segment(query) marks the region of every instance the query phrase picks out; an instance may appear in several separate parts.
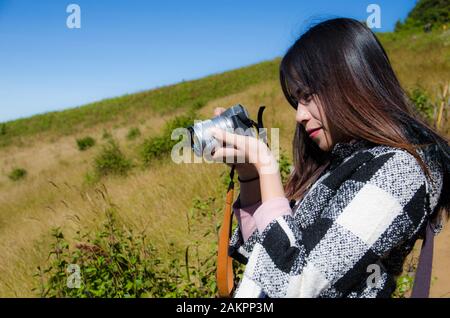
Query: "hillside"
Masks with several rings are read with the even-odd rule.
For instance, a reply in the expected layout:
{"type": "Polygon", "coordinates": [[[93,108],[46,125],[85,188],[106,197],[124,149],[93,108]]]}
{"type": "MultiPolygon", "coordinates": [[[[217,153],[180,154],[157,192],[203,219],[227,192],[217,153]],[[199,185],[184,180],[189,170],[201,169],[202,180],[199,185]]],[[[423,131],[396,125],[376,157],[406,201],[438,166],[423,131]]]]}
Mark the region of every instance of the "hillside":
{"type": "MultiPolygon", "coordinates": [[[[225,107],[238,103],[246,105],[254,117],[260,104],[266,104],[265,123],[267,127],[280,127],[281,146],[287,163],[290,157],[291,141],[295,125],[294,112],[284,99],[278,83],[278,59],[197,80],[101,101],[77,108],[30,117],[0,124],[0,247],[2,254],[0,261],[0,296],[6,297],[42,295],[39,289],[39,279],[32,276],[47,265],[54,238],[51,230],[55,228],[62,230],[71,250],[77,249],[76,244],[84,241],[76,231],[100,232],[109,212],[114,211],[121,225],[138,233],[144,233],[154,249],[155,257],[170,262],[160,273],[173,285],[164,287],[174,296],[214,295],[213,272],[217,225],[220,221],[227,170],[225,166],[213,164],[192,165],[186,164],[177,165],[169,160],[166,152],[161,157],[151,153],[148,148],[157,147],[166,151],[169,128],[195,118],[209,118],[217,105],[225,107]],[[76,140],[88,135],[96,141],[85,150],[79,151],[76,140]],[[26,174],[12,178],[14,169],[23,169],[26,174]],[[111,170],[100,170],[111,157],[115,163],[108,166],[111,170]],[[181,279],[173,281],[168,278],[177,276],[181,279]],[[110,140],[115,140],[116,146],[111,146],[110,140]]],[[[429,33],[398,32],[379,35],[403,86],[415,99],[421,110],[430,114],[430,121],[434,120],[433,107],[438,104],[440,88],[450,80],[450,31],[435,30],[429,33]]],[[[447,263],[438,263],[436,267],[433,296],[448,295],[447,263]]],[[[444,242],[439,237],[435,253],[445,253],[444,242]]],[[[448,133],[450,128],[446,111],[441,130],[448,133]]]]}
{"type": "Polygon", "coordinates": [[[80,130],[108,123],[113,123],[117,125],[125,125],[131,122],[136,122],[148,117],[161,116],[172,113],[177,110],[186,110],[190,108],[201,108],[208,101],[238,92],[263,81],[277,79],[277,60],[274,60],[227,72],[206,77],[198,80],[190,81],[142,92],[104,100],[75,108],[36,115],[29,118],[20,119],[0,124],[0,147],[23,141],[23,137],[39,134],[50,134],[54,137],[68,135],[80,130]]]}
{"type": "Polygon", "coordinates": [[[440,29],[446,29],[450,23],[450,2],[446,0],[420,0],[409,14],[403,23],[397,21],[395,31],[414,30],[433,29],[435,30],[440,29]]]}

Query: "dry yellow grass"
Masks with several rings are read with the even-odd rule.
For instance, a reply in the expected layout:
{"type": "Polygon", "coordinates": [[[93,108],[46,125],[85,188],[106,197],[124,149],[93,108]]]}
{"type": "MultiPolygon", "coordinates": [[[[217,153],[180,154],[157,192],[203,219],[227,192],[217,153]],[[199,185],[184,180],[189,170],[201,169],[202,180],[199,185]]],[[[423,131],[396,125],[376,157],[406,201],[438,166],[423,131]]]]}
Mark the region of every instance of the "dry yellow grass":
{"type": "MultiPolygon", "coordinates": [[[[96,204],[101,202],[93,190],[83,186],[84,175],[91,167],[93,158],[97,151],[98,146],[83,152],[77,151],[75,137],[90,135],[99,140],[105,126],[80,132],[75,136],[68,136],[49,142],[51,135],[41,139],[37,137],[27,146],[12,146],[0,150],[2,166],[0,201],[0,248],[3,252],[0,261],[0,296],[34,296],[30,289],[35,286],[33,275],[37,266],[44,263],[49,250],[50,228],[60,226],[71,238],[79,227],[95,228],[102,216],[96,204]],[[13,183],[4,175],[14,166],[24,167],[30,172],[26,180],[13,183]],[[90,194],[91,202],[81,195],[85,191],[90,194]]],[[[196,197],[205,198],[220,191],[221,174],[227,171],[226,166],[219,164],[175,164],[171,161],[159,164],[143,171],[136,168],[128,178],[109,178],[102,180],[113,202],[118,205],[121,218],[137,229],[146,231],[162,251],[168,250],[171,242],[180,245],[186,244],[186,213],[192,205],[192,199],[196,197]]],[[[244,92],[211,102],[202,109],[202,115],[211,116],[214,107],[221,105],[231,105],[239,102],[247,106],[252,115],[256,116],[258,106],[263,100],[268,107],[265,117],[267,126],[274,127],[280,126],[283,149],[288,149],[290,142],[290,136],[295,124],[293,119],[294,111],[283,101],[275,81],[253,87],[244,92]]],[[[175,113],[165,118],[157,117],[150,118],[146,123],[115,128],[108,127],[124,149],[126,154],[132,156],[135,143],[127,142],[125,136],[130,127],[139,127],[145,135],[154,134],[160,129],[168,118],[178,114],[175,113]]]]}

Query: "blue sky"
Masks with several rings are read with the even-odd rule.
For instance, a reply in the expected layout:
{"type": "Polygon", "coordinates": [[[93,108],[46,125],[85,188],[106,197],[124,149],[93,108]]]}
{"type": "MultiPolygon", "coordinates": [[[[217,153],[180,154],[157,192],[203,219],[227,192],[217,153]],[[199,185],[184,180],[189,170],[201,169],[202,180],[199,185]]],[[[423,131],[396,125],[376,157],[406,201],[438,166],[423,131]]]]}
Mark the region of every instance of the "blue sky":
{"type": "Polygon", "coordinates": [[[157,0],[39,0],[0,0],[0,122],[44,112],[74,107],[105,98],[112,97],[197,78],[281,56],[306,27],[314,20],[345,16],[365,21],[369,15],[365,10],[370,3],[377,3],[381,9],[382,28],[375,31],[392,31],[397,19],[403,19],[414,6],[416,0],[345,0],[341,1],[321,0],[308,1],[298,0],[157,0]],[[77,3],[81,9],[81,29],[69,29],[66,25],[66,8],[71,3],[77,3]]]}

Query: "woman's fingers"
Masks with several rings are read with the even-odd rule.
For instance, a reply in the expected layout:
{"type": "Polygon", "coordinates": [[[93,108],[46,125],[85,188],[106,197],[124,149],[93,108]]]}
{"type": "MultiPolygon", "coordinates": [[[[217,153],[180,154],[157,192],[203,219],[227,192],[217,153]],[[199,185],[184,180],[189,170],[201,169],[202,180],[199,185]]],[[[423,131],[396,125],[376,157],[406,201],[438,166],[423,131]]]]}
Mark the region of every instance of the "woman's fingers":
{"type": "Polygon", "coordinates": [[[245,149],[246,140],[246,136],[231,133],[213,126],[210,130],[211,135],[219,141],[219,143],[224,143],[228,145],[233,146],[240,149],[245,149]]]}
{"type": "Polygon", "coordinates": [[[216,150],[212,156],[211,159],[216,162],[231,163],[245,163],[245,154],[238,150],[233,148],[225,148],[221,147],[216,150]]]}
{"type": "Polygon", "coordinates": [[[232,149],[230,150],[226,150],[231,157],[230,151],[237,151],[232,154],[238,154],[244,158],[246,162],[254,164],[258,170],[260,167],[264,167],[271,164],[273,156],[265,143],[253,137],[236,134],[231,133],[213,126],[210,130],[211,135],[216,139],[219,145],[226,149],[232,149]]]}

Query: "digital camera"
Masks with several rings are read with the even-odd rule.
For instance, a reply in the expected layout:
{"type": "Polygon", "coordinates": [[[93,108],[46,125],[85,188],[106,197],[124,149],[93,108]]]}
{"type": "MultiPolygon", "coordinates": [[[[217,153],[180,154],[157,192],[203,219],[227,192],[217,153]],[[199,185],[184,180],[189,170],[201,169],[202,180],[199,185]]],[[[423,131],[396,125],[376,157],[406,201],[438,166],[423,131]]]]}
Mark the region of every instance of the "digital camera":
{"type": "Polygon", "coordinates": [[[217,141],[209,132],[210,128],[215,127],[237,134],[256,137],[256,132],[252,128],[256,123],[250,119],[247,111],[244,106],[238,104],[233,106],[214,118],[199,122],[186,128],[189,130],[191,145],[192,149],[197,156],[201,157],[206,149],[210,150],[217,146],[217,141]]]}

